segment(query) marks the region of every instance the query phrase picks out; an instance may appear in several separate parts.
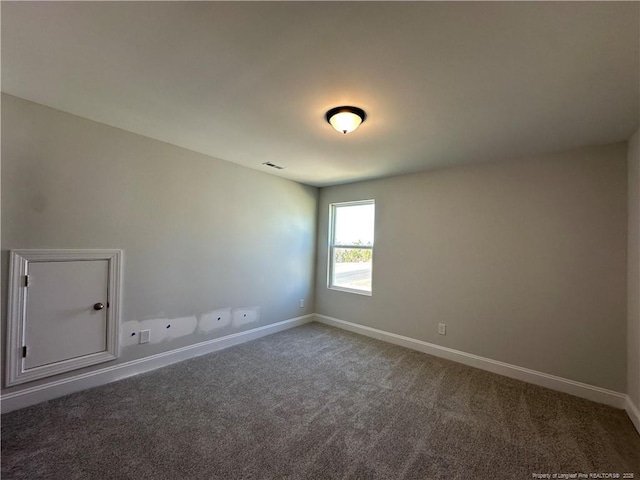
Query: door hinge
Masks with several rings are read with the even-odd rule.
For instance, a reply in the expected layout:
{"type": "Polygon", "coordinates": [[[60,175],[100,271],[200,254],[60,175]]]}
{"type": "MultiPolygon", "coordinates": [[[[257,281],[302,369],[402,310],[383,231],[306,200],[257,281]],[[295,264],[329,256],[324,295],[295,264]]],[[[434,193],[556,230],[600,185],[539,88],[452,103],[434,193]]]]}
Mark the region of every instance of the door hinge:
{"type": "Polygon", "coordinates": [[[22,356],[24,359],[27,355],[27,346],[23,346],[22,352],[22,356]]]}
{"type": "Polygon", "coordinates": [[[24,278],[24,286],[27,287],[29,286],[29,275],[25,275],[24,278]]]}

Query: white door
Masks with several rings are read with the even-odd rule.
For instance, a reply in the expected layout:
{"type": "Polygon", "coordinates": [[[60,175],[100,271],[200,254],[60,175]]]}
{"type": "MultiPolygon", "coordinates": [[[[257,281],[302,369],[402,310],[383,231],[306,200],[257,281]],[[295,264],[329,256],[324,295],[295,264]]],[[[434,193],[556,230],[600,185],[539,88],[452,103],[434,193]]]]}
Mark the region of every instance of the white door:
{"type": "Polygon", "coordinates": [[[119,354],[120,292],[123,251],[114,249],[64,250],[43,249],[39,250],[11,250],[10,255],[7,338],[8,342],[6,385],[11,386],[116,359],[119,354]]]}
{"type": "Polygon", "coordinates": [[[28,369],[54,363],[103,351],[107,349],[108,271],[108,260],[92,260],[90,261],[48,262],[30,262],[28,268],[28,281],[24,338],[23,344],[26,348],[24,359],[24,368],[28,369]]]}

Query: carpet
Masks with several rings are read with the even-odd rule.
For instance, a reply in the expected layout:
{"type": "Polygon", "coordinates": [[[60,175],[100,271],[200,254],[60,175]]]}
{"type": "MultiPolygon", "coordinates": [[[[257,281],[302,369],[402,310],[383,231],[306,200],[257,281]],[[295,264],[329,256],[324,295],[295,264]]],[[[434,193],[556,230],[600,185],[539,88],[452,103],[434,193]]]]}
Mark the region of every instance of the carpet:
{"type": "Polygon", "coordinates": [[[329,479],[529,479],[580,474],[633,473],[640,479],[640,437],[623,411],[320,324],[313,323],[144,374],[2,415],[2,479],[329,479]]]}

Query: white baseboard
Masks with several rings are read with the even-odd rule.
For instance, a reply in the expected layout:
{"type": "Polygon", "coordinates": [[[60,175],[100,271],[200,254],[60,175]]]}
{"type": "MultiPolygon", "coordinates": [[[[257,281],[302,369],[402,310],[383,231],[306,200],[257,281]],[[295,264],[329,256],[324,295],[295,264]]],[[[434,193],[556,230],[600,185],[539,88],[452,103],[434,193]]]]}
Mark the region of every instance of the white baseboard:
{"type": "MultiPolygon", "coordinates": [[[[439,357],[529,383],[569,394],[629,411],[630,408],[635,408],[626,394],[621,393],[568,379],[513,365],[464,352],[369,327],[322,315],[315,314],[316,321],[332,326],[439,357]]],[[[637,428],[638,410],[635,409],[636,420],[629,414],[637,428]]]]}
{"type": "Polygon", "coordinates": [[[640,409],[634,404],[629,396],[627,396],[626,403],[626,407],[625,409],[628,415],[635,427],[640,435],[640,409]]]}
{"type": "Polygon", "coordinates": [[[36,386],[5,394],[0,397],[1,411],[5,413],[86,389],[102,385],[131,376],[157,369],[178,362],[205,354],[210,353],[314,321],[312,314],[295,318],[214,339],[147,357],[108,367],[36,386]]]}

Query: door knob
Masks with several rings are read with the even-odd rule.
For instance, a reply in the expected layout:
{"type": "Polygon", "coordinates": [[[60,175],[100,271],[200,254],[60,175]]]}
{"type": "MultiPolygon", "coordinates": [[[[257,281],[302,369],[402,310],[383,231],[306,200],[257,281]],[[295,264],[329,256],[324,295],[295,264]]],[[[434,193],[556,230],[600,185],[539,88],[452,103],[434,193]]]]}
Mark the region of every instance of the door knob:
{"type": "Polygon", "coordinates": [[[96,310],[102,310],[104,307],[104,305],[105,304],[97,302],[99,303],[95,303],[93,307],[95,311],[96,310]]]}

